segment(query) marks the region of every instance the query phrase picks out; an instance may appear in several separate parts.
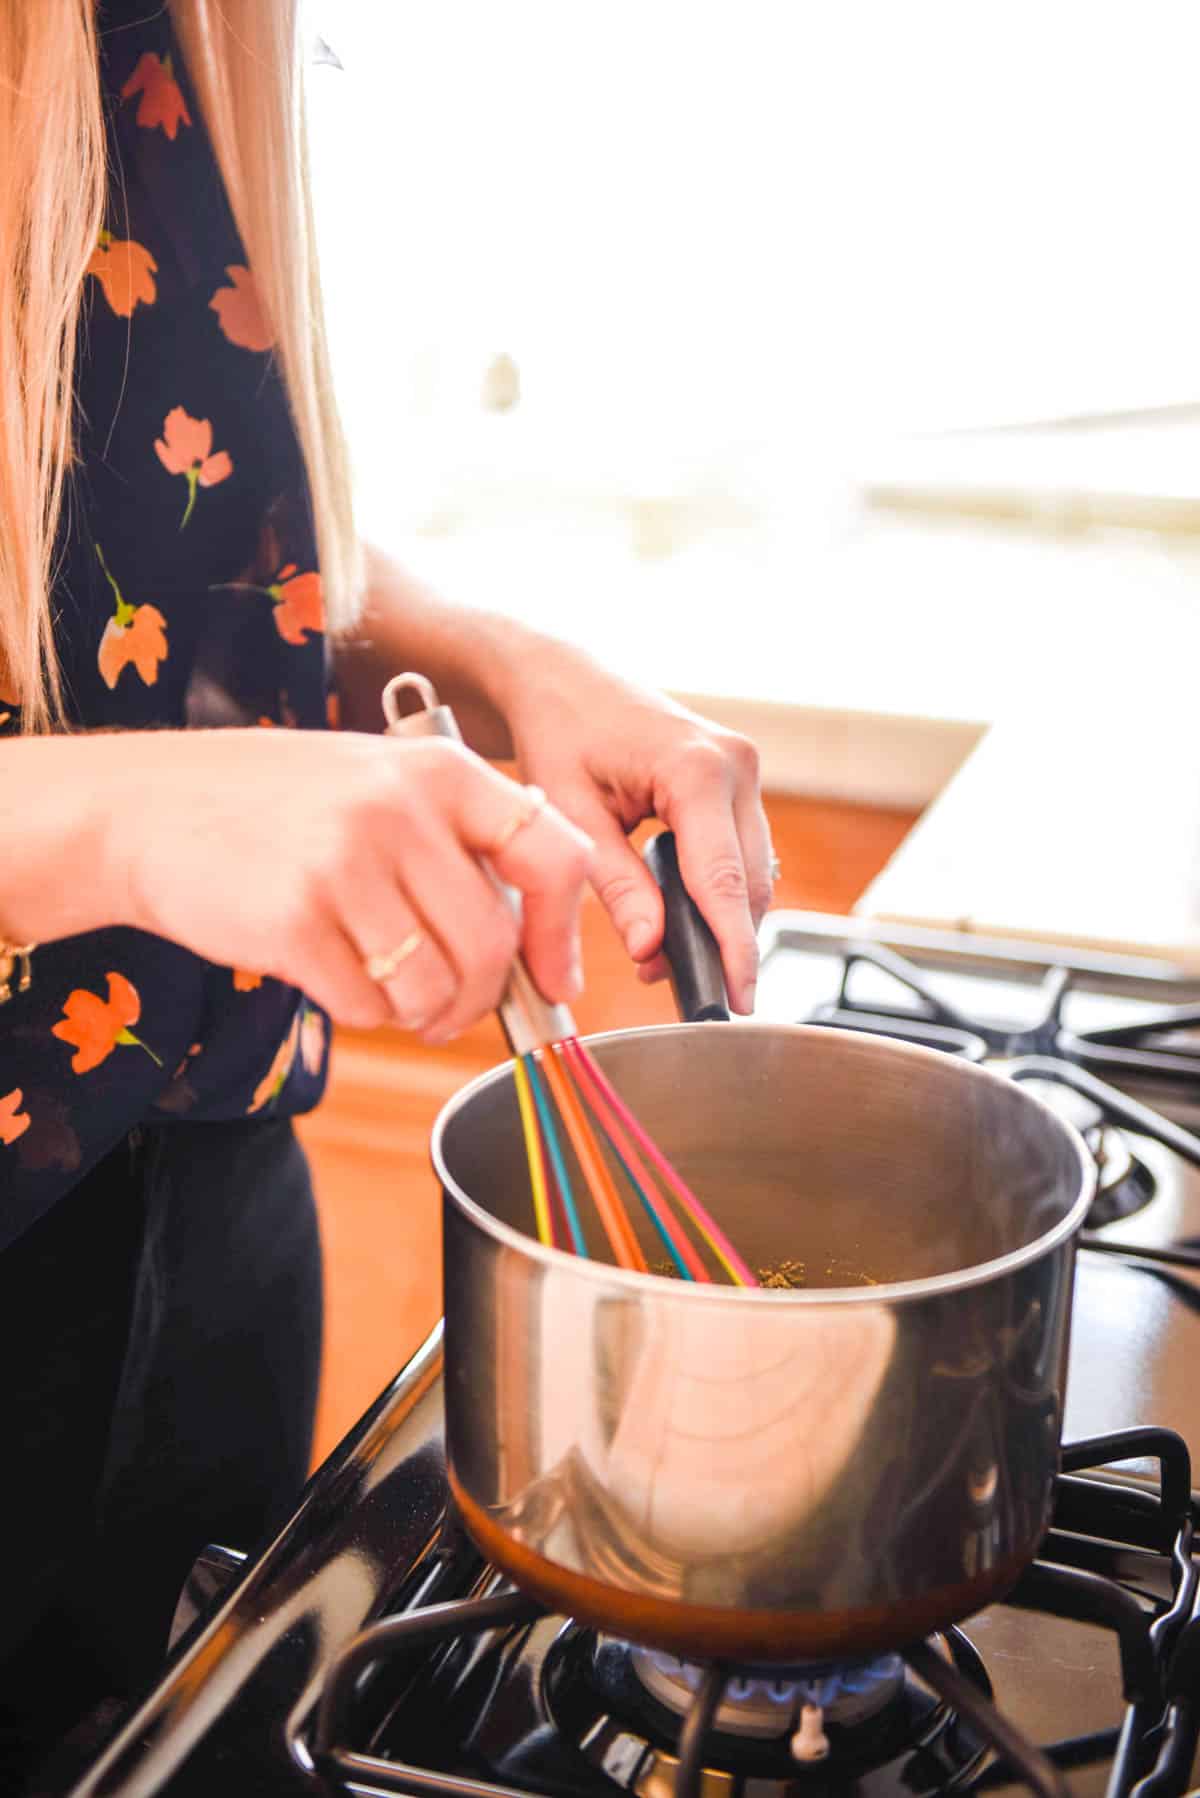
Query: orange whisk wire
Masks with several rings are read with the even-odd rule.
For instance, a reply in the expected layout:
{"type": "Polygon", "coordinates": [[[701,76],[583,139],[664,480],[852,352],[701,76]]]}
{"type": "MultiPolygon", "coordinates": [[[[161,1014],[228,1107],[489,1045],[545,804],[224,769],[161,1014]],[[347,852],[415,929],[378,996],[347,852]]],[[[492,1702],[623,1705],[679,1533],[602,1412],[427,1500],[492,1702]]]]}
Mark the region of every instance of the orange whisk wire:
{"type": "Polygon", "coordinates": [[[615,1090],[585,1046],[576,1039],[578,1051],[603,1096],[692,1222],[736,1284],[757,1288],[760,1282],[724,1232],[659,1149],[615,1090]]]}
{"type": "Polygon", "coordinates": [[[545,1074],[595,1203],[618,1266],[647,1273],[648,1266],[618,1192],[570,1080],[553,1047],[547,1046],[540,1056],[540,1065],[545,1074]]]}

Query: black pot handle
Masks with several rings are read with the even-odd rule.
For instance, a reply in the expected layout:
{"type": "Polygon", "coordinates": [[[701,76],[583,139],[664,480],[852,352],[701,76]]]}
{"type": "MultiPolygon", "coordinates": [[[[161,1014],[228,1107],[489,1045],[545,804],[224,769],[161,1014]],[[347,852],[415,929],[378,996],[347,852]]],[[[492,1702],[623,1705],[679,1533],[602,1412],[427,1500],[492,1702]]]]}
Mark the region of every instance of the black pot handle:
{"type": "Polygon", "coordinates": [[[648,841],[643,857],[662,893],[665,912],[664,953],[669,964],[677,1011],[683,1022],[729,1021],[730,1015],[719,949],[713,934],[683,882],[673,832],[663,831],[648,841]]]}

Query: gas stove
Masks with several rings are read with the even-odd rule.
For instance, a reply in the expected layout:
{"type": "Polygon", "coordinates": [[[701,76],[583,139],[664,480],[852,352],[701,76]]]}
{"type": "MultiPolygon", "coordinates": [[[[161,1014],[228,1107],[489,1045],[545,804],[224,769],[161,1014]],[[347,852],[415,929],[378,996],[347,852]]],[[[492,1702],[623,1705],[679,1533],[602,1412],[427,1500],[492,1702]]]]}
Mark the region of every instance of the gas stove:
{"type": "Polygon", "coordinates": [[[291,1523],[253,1562],[218,1547],[203,1556],[180,1603],[173,1654],[163,1676],[72,1790],[75,1798],[184,1798],[221,1789],[272,1795],[400,1792],[456,1798],[637,1794],[639,1798],[764,1798],[852,1791],[866,1798],[1023,1786],[1041,1792],[1184,1794],[1196,1783],[1200,1704],[1200,1569],[1191,1551],[1196,1509],[1187,1443],[1200,1444],[1200,1113],[1200,986],[1167,965],[783,912],[764,926],[758,1016],[892,1033],[997,1066],[1066,1109],[1096,1154],[1101,1181],[1078,1257],[1062,1461],[1050,1534],[1008,1599],[925,1642],[851,1666],[736,1668],[696,1665],[550,1615],[486,1566],[460,1526],[447,1489],[441,1425],[440,1335],[433,1335],[311,1482],[291,1523]]]}

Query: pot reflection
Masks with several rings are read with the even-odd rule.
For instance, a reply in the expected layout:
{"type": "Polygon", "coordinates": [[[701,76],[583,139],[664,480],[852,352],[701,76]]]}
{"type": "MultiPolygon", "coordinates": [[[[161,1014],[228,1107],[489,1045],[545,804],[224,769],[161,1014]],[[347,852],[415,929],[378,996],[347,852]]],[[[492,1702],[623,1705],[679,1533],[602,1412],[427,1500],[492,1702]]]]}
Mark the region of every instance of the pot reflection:
{"type": "Polygon", "coordinates": [[[564,1374],[542,1413],[541,1466],[553,1468],[574,1455],[638,1538],[658,1553],[687,1559],[744,1554],[795,1528],[816,1511],[861,1441],[894,1351],[896,1320],[882,1305],[815,1312],[799,1322],[788,1315],[749,1316],[744,1307],[655,1309],[607,1298],[594,1307],[589,1341],[577,1330],[579,1296],[548,1282],[540,1305],[543,1361],[557,1363],[564,1374]],[[592,1402],[580,1413],[579,1391],[591,1393],[592,1402]],[[582,1356],[591,1367],[572,1366],[582,1356]]]}

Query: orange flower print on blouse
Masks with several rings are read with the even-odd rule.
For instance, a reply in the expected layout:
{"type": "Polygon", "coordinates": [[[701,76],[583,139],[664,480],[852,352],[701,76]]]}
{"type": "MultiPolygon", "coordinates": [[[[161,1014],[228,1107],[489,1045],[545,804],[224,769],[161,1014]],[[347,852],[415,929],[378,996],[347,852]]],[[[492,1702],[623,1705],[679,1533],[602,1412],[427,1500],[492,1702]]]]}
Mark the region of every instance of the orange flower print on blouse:
{"type": "Polygon", "coordinates": [[[298,645],[306,641],[309,632],[323,632],[325,624],[321,578],[318,572],[297,573],[293,563],[280,570],[277,580],[266,590],[276,602],[274,616],[278,631],[285,641],[298,645]]]}
{"type": "Polygon", "coordinates": [[[307,642],[309,632],[323,633],[325,623],[321,575],[314,571],[298,573],[295,564],[289,563],[280,569],[275,580],[268,586],[238,581],[211,584],[209,591],[242,591],[260,594],[274,601],[274,619],[280,635],[286,642],[299,646],[307,642]]]}
{"type": "Polygon", "coordinates": [[[270,1106],[279,1095],[285,1085],[294,1063],[298,1039],[300,1019],[298,1011],[286,1036],[278,1049],[266,1074],[255,1089],[253,1097],[247,1109],[248,1116],[270,1106]]]}
{"type": "Polygon", "coordinates": [[[23,1098],[22,1088],[15,1088],[7,1094],[0,1097],[0,1144],[7,1146],[13,1144],[28,1130],[31,1120],[29,1114],[20,1110],[23,1098]]]}
{"type": "Polygon", "coordinates": [[[141,1006],[137,990],[125,976],[116,972],[107,972],[108,997],[106,1001],[86,989],[75,989],[68,996],[63,1009],[64,1015],[52,1028],[52,1035],[76,1047],[70,1066],[77,1075],[98,1067],[118,1045],[139,1047],[161,1068],[161,1059],[128,1028],[139,1020],[141,1006]]]}
{"type": "Polygon", "coordinates": [[[263,313],[253,275],[247,267],[235,264],[225,267],[232,285],[218,289],[209,302],[210,308],[216,312],[221,330],[231,344],[253,351],[266,351],[273,347],[274,335],[263,313]]]}
{"type": "Polygon", "coordinates": [[[236,990],[242,992],[248,992],[261,988],[264,977],[260,974],[236,968],[233,972],[233,985],[236,990]]]}
{"type": "Polygon", "coordinates": [[[162,437],[155,441],[155,451],[164,468],[173,475],[183,475],[187,480],[188,497],[179,529],[185,528],[194,507],[198,488],[209,488],[227,479],[233,472],[233,463],[227,451],[212,452],[212,425],[210,420],[192,418],[182,406],[176,406],[165,417],[162,437]]]}
{"type": "Polygon", "coordinates": [[[153,685],[157,682],[158,666],[167,657],[166,620],[154,605],[132,605],[124,599],[117,583],[107,566],[101,547],[96,544],[96,555],[115,596],[115,614],[108,620],[100,644],[97,657],[100,674],[109,688],[114,689],[124,668],[132,662],[145,685],[153,685]]]}
{"type": "Polygon", "coordinates": [[[111,310],[120,317],[130,318],[139,302],[151,306],[156,300],[156,285],[153,277],[157,270],[157,264],[145,247],[136,241],[115,239],[110,231],[102,230],[84,272],[97,276],[111,310]]]}
{"type": "Polygon", "coordinates": [[[168,139],[175,140],[180,123],[190,125],[192,121],[182,93],[174,78],[172,61],[169,55],[161,59],[155,53],[145,52],[141,56],[132,73],[121,89],[121,99],[128,99],[140,93],[141,97],[135,116],[138,126],[149,129],[161,127],[168,139]]]}

